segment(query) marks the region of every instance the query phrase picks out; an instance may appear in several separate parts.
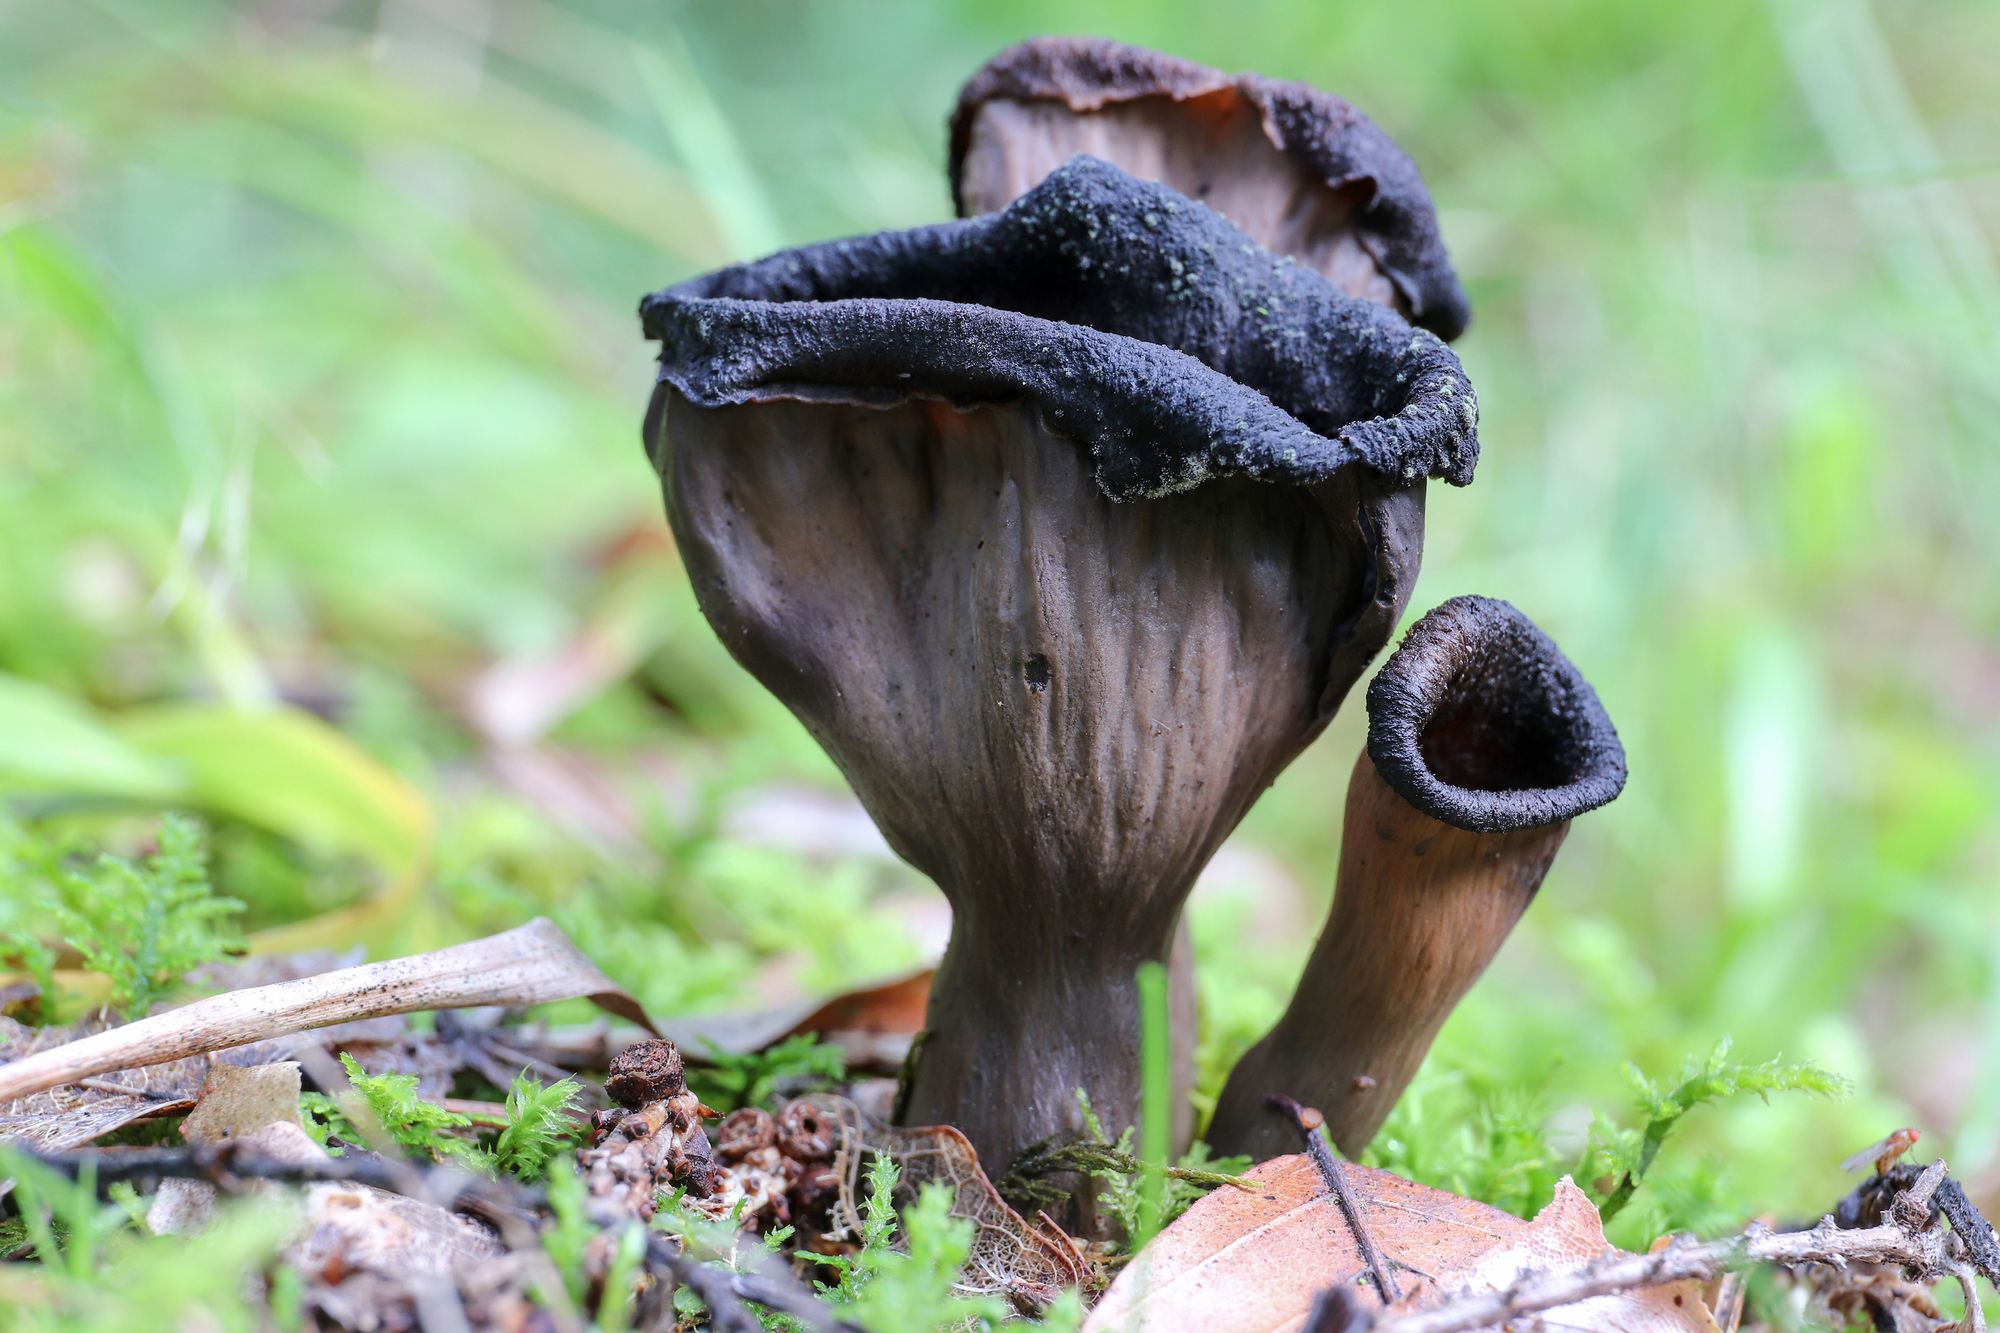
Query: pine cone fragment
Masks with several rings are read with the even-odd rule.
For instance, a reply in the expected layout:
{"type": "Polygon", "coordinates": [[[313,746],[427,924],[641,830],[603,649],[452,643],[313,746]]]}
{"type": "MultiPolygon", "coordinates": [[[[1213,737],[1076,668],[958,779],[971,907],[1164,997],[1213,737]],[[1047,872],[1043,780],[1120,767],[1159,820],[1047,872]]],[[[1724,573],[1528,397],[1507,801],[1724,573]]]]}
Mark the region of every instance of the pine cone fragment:
{"type": "Polygon", "coordinates": [[[597,1114],[595,1146],[578,1154],[578,1162],[593,1197],[606,1199],[644,1221],[657,1211],[659,1195],[684,1186],[692,1199],[707,1199],[716,1192],[711,1148],[701,1123],[702,1103],[686,1085],[681,1056],[671,1042],[650,1039],[635,1044],[613,1059],[605,1088],[620,1105],[597,1114]]]}

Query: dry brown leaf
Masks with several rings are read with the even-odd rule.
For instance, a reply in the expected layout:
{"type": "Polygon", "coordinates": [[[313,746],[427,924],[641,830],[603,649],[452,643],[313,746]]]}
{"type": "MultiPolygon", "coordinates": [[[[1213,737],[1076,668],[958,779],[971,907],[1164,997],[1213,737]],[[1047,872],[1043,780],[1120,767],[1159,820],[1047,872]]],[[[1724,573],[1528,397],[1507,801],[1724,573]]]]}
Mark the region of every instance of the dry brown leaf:
{"type": "Polygon", "coordinates": [[[847,992],[824,1002],[785,1034],[818,1033],[823,1043],[841,1048],[849,1069],[870,1069],[885,1072],[899,1071],[915,1034],[923,1029],[934,970],[928,969],[890,982],[847,992]]]}
{"type": "MultiPolygon", "coordinates": [[[[1251,1333],[1301,1328],[1320,1292],[1337,1284],[1366,1285],[1365,1267],[1351,1232],[1311,1160],[1300,1154],[1265,1161],[1247,1174],[1258,1189],[1218,1189],[1197,1202],[1128,1265],[1091,1314],[1084,1333],[1184,1333],[1219,1328],[1251,1333]]],[[[1581,1267],[1609,1251],[1594,1205],[1565,1178],[1550,1206],[1529,1223],[1493,1207],[1351,1163],[1343,1168],[1369,1231],[1389,1263],[1403,1295],[1395,1314],[1426,1308],[1463,1293],[1493,1291],[1526,1269],[1564,1270],[1581,1267]]],[[[1718,1333],[1696,1284],[1675,1285],[1580,1303],[1541,1315],[1548,1326],[1602,1333],[1718,1333]]],[[[1372,1293],[1361,1298],[1370,1309],[1377,1302],[1372,1293]]]]}
{"type": "MultiPolygon", "coordinates": [[[[1551,1203],[1506,1244],[1481,1256],[1453,1285],[1452,1294],[1486,1294],[1504,1289],[1526,1272],[1571,1272],[1617,1251],[1605,1240],[1598,1208],[1565,1176],[1558,1182],[1551,1203]]],[[[1586,1330],[1590,1333],[1721,1333],[1698,1282],[1684,1281],[1591,1299],[1540,1313],[1539,1318],[1546,1328],[1586,1330]]]]}
{"type": "Polygon", "coordinates": [[[181,1124],[181,1134],[190,1144],[214,1144],[230,1138],[245,1138],[271,1124],[280,1122],[303,1126],[299,1103],[302,1084],[299,1064],[283,1062],[248,1068],[219,1065],[210,1071],[196,1107],[181,1124]]]}
{"type": "Polygon", "coordinates": [[[0,1066],[0,1099],[16,1099],[87,1076],[142,1067],[351,1020],[430,1010],[492,1005],[530,1005],[583,996],[624,1017],[646,1020],[637,1002],[608,979],[545,917],[513,930],[446,949],[212,997],[0,1066]]]}
{"type": "Polygon", "coordinates": [[[661,1032],[683,1049],[692,1063],[699,1063],[711,1048],[726,1054],[745,1054],[764,1050],[789,1036],[815,1032],[825,1044],[840,1047],[850,1069],[896,1072],[907,1054],[911,1038],[922,1029],[934,969],[925,970],[823,999],[754,1012],[729,1012],[669,1019],[661,1032]]]}
{"type": "Polygon", "coordinates": [[[448,1212],[434,1204],[346,1182],[325,1182],[309,1186],[306,1199],[304,1235],[285,1253],[286,1262],[313,1280],[337,1284],[348,1274],[359,1271],[396,1275],[416,1273],[446,1275],[499,1256],[504,1250],[493,1234],[469,1219],[448,1212]]]}
{"type": "MultiPolygon", "coordinates": [[[[1093,1311],[1085,1330],[1143,1330],[1147,1333],[1224,1328],[1250,1333],[1298,1327],[1322,1289],[1358,1280],[1365,1269],[1352,1235],[1314,1165],[1301,1153],[1264,1162],[1247,1173],[1256,1190],[1218,1189],[1198,1201],[1127,1266],[1093,1311]]],[[[1441,1293],[1435,1276],[1455,1272],[1527,1228],[1520,1219],[1494,1208],[1363,1166],[1343,1167],[1370,1229],[1411,1306],[1433,1303],[1441,1293]]]]}
{"type": "Polygon", "coordinates": [[[1027,1222],[1004,1201],[983,1171],[975,1149],[958,1130],[948,1125],[916,1128],[887,1127],[872,1132],[869,1146],[894,1158],[901,1167],[899,1194],[906,1190],[913,1196],[926,1182],[938,1181],[953,1189],[952,1215],[972,1220],[976,1228],[972,1249],[961,1275],[960,1288],[969,1294],[1001,1294],[1021,1305],[1041,1310],[1068,1288],[1087,1285],[1089,1269],[1068,1238],[1044,1219],[1040,1226],[1027,1222]]]}
{"type": "MultiPolygon", "coordinates": [[[[144,1069],[110,1073],[92,1082],[101,1086],[54,1086],[0,1102],[0,1138],[41,1153],[74,1149],[141,1119],[189,1110],[209,1069],[209,1061],[200,1055],[144,1069]],[[130,1095],[108,1090],[113,1084],[133,1089],[130,1095]]],[[[109,1025],[101,1016],[70,1025],[32,1028],[0,1016],[0,1062],[14,1062],[109,1030],[109,1025]]]]}

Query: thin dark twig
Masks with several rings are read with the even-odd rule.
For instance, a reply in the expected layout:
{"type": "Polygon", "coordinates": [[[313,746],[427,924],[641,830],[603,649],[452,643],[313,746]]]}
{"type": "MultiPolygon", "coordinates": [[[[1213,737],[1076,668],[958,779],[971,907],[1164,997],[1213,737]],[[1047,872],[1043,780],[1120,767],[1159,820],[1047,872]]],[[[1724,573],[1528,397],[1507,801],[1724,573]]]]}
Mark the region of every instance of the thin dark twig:
{"type": "MultiPolygon", "coordinates": [[[[748,1300],[788,1316],[804,1325],[809,1333],[864,1333],[858,1325],[841,1319],[834,1309],[805,1287],[785,1260],[758,1244],[746,1244],[728,1251],[734,1257],[730,1268],[709,1267],[687,1249],[690,1242],[684,1237],[679,1248],[655,1233],[648,1236],[647,1263],[654,1268],[665,1267],[707,1304],[719,1327],[726,1327],[724,1306],[711,1299],[710,1292],[726,1303],[748,1300]],[[747,1262],[754,1265],[754,1272],[734,1271],[733,1264],[747,1262]]],[[[719,1252],[710,1250],[709,1257],[719,1257],[719,1252]]],[[[761,1328],[754,1319],[749,1327],[761,1328]]]]}
{"type": "Polygon", "coordinates": [[[739,1296],[796,1319],[814,1333],[861,1333],[859,1326],[837,1318],[826,1304],[814,1297],[786,1275],[783,1280],[768,1273],[738,1274],[732,1281],[732,1290],[739,1296]]]}
{"type": "Polygon", "coordinates": [[[1971,1202],[1957,1181],[1945,1178],[1935,1191],[1936,1202],[1951,1222],[1953,1230],[1964,1243],[1968,1257],[1979,1273],[2000,1289],[2000,1241],[1996,1241],[1995,1230],[1971,1202]]]}
{"type": "Polygon", "coordinates": [[[129,1096],[158,1103],[185,1102],[193,1100],[190,1096],[180,1093],[173,1093],[123,1085],[111,1080],[89,1077],[77,1079],[66,1085],[129,1096]]]}
{"type": "Polygon", "coordinates": [[[705,1304],[710,1316],[710,1326],[722,1333],[762,1333],[762,1323],[745,1307],[733,1289],[735,1275],[720,1269],[709,1268],[684,1252],[676,1249],[662,1236],[649,1233],[646,1254],[647,1266],[667,1269],[675,1280],[687,1286],[705,1304]]]}
{"type": "Polygon", "coordinates": [[[1282,1094],[1271,1094],[1265,1098],[1265,1108],[1288,1117],[1300,1134],[1307,1153],[1338,1202],[1376,1285],[1378,1297],[1385,1307],[1402,1299],[1399,1290],[1390,1274],[1388,1264],[1377,1248],[1362,1218],[1358,1204],[1349,1190],[1338,1160],[1319,1131],[1324,1122],[1324,1116],[1316,1109],[1303,1106],[1293,1098],[1282,1094]]]}
{"type": "Polygon", "coordinates": [[[1362,1306],[1350,1285],[1354,1276],[1358,1276],[1358,1270],[1320,1292],[1300,1333],[1366,1333],[1373,1325],[1373,1315],[1362,1306]]]}
{"type": "Polygon", "coordinates": [[[116,1182],[136,1183],[172,1178],[208,1181],[234,1193],[248,1180],[300,1183],[339,1181],[361,1184],[438,1204],[442,1207],[532,1219],[528,1210],[545,1201],[542,1191],[478,1177],[453,1168],[423,1169],[408,1161],[394,1161],[357,1152],[349,1156],[313,1161],[280,1159],[244,1149],[240,1143],[228,1142],[177,1149],[91,1150],[35,1155],[36,1159],[74,1181],[85,1164],[93,1164],[100,1193],[116,1182]]]}

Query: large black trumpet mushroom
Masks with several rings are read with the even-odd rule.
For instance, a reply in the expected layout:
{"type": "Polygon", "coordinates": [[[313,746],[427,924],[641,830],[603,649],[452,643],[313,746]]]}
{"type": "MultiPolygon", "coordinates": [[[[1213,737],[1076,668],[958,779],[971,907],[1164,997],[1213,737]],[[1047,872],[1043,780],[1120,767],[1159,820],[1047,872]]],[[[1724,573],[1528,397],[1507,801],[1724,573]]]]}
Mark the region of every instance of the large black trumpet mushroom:
{"type": "Polygon", "coordinates": [[[1137,1117],[1137,965],[1164,955],[1187,889],[1254,798],[1321,728],[1394,626],[1418,568],[1425,477],[1469,481],[1477,451],[1473,394],[1454,356],[1433,336],[1257,246],[1213,211],[1091,159],[1076,159],[998,215],[802,249],[710,275],[646,298],[644,328],[663,348],[645,436],[701,607],[731,652],[799,716],[829,751],[897,852],[937,881],[956,911],[905,1110],[908,1123],[955,1123],[992,1164],[1075,1122],[1074,1089],[1086,1088],[1114,1127],[1137,1117]]]}
{"type": "Polygon", "coordinates": [[[1264,1158],[1297,1149],[1293,1127],[1263,1110],[1267,1094],[1286,1093],[1319,1107],[1335,1143],[1352,1155],[1367,1146],[1416,1072],[1445,1020],[1493,958],[1537,892],[1575,817],[1615,799],[1627,779],[1624,753],[1615,729],[1588,682],[1548,637],[1506,601],[1461,596],[1439,606],[1417,623],[1368,688],[1369,737],[1350,780],[1335,897],[1329,918],[1283,1019],[1238,1062],[1220,1098],[1207,1138],[1222,1151],[1264,1158]]]}

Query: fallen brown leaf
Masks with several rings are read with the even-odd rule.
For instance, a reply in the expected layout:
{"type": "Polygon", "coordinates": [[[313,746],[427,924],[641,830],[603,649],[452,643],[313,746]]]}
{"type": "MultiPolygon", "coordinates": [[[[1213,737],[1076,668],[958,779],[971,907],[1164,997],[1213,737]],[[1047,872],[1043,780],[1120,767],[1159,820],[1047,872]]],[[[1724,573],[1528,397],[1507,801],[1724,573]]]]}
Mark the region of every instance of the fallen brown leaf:
{"type": "Polygon", "coordinates": [[[181,1124],[180,1133],[190,1144],[214,1144],[227,1139],[248,1137],[268,1125],[280,1122],[303,1126],[299,1102],[302,1084],[299,1064],[282,1062],[249,1068],[220,1065],[210,1071],[196,1107],[181,1124]]]}
{"type": "Polygon", "coordinates": [[[733,1055],[761,1051],[788,1037],[805,1033],[817,1033],[825,1044],[840,1047],[850,1069],[896,1073],[908,1051],[911,1038],[922,1029],[934,969],[926,970],[825,998],[769,1010],[692,1016],[667,1021],[661,1032],[681,1047],[692,1063],[699,1063],[710,1049],[733,1055]]]}
{"type": "MultiPolygon", "coordinates": [[[[1321,1291],[1336,1285],[1358,1285],[1365,1308],[1380,1308],[1353,1236],[1312,1162],[1301,1154],[1269,1160],[1247,1173],[1256,1190],[1221,1189],[1198,1201],[1127,1266],[1086,1321],[1084,1333],[1182,1333],[1219,1328],[1251,1333],[1301,1328],[1321,1291]]],[[[1367,1167],[1350,1164],[1343,1167],[1368,1229],[1404,1291],[1394,1316],[1430,1307],[1463,1293],[1498,1290],[1522,1272],[1578,1269],[1609,1252],[1594,1205],[1565,1178],[1550,1205],[1530,1223],[1492,1207],[1367,1167]]],[[[1684,1283],[1587,1301],[1543,1314],[1547,1326],[1602,1333],[1718,1333],[1697,1284],[1684,1283]]]]}
{"type": "Polygon", "coordinates": [[[850,1066],[887,1062],[899,1067],[912,1037],[923,1029],[934,969],[927,969],[889,982],[844,993],[824,1002],[784,1035],[811,1032],[819,1034],[824,1042],[846,1049],[850,1066]]]}
{"type": "MultiPolygon", "coordinates": [[[[1605,1240],[1598,1208],[1566,1176],[1557,1184],[1552,1202],[1507,1243],[1483,1255],[1451,1286],[1453,1295],[1502,1291],[1525,1273],[1556,1273],[1578,1270],[1617,1251],[1605,1240]]],[[[1683,1281],[1584,1300],[1541,1313],[1541,1321],[1547,1328],[1589,1330],[1593,1333],[1720,1333],[1699,1282],[1683,1281]]]]}
{"type": "MultiPolygon", "coordinates": [[[[1218,1189],[1198,1201],[1127,1266],[1093,1311],[1085,1330],[1166,1332],[1226,1327],[1244,1333],[1293,1328],[1301,1324],[1322,1289],[1358,1280],[1365,1267],[1352,1235],[1318,1172],[1304,1154],[1293,1154],[1262,1163],[1246,1174],[1258,1189],[1218,1189]]],[[[1394,1269],[1409,1303],[1431,1303],[1441,1294],[1436,1275],[1452,1273],[1519,1234],[1528,1224],[1500,1210],[1357,1164],[1343,1168],[1372,1235],[1394,1269]]]]}

